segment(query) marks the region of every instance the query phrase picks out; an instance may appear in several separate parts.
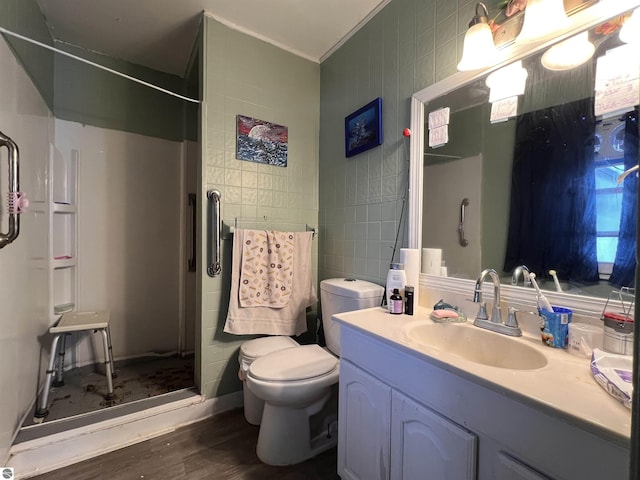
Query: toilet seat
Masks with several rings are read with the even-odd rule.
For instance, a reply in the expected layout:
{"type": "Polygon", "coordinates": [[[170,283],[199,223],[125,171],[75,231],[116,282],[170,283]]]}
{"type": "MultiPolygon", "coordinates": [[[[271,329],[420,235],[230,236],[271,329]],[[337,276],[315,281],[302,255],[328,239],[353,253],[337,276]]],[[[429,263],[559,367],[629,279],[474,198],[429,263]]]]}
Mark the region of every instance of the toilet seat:
{"type": "Polygon", "coordinates": [[[286,336],[270,336],[253,339],[245,342],[240,346],[240,356],[245,359],[251,362],[263,356],[282,349],[300,346],[297,342],[290,337],[286,336]]]}
{"type": "Polygon", "coordinates": [[[312,379],[318,377],[324,376],[333,372],[338,368],[339,360],[320,346],[314,345],[302,345],[277,351],[256,359],[249,368],[250,377],[267,382],[292,382],[312,379]]]}

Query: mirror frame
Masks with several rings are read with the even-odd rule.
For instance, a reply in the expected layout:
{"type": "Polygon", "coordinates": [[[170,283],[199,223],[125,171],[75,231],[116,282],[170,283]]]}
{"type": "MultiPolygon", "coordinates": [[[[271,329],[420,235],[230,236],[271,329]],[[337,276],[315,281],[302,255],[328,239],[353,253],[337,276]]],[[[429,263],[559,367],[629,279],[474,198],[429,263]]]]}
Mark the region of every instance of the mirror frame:
{"type": "MultiPolygon", "coordinates": [[[[408,247],[421,251],[422,241],[423,185],[425,136],[424,131],[425,109],[430,100],[439,97],[468,84],[506,65],[529,56],[571,36],[594,27],[606,20],[636,8],[640,7],[640,0],[601,0],[596,4],[588,7],[570,16],[572,25],[552,39],[529,43],[525,45],[513,43],[500,49],[498,62],[493,66],[485,69],[466,72],[458,72],[413,94],[411,100],[410,174],[409,179],[408,214],[408,247]]],[[[630,479],[635,479],[640,473],[640,445],[640,377],[640,328],[635,328],[634,334],[633,377],[634,392],[632,400],[630,445],[630,479]]],[[[591,315],[601,313],[605,299],[552,292],[548,292],[551,302],[560,300],[570,308],[591,315]]],[[[453,292],[470,293],[473,288],[474,281],[445,277],[437,277],[420,274],[420,286],[433,287],[453,292]]],[[[503,286],[503,294],[505,298],[534,306],[533,296],[522,287],[503,286]]],[[[639,318],[640,310],[638,299],[640,295],[636,292],[635,318],[639,318]]],[[[636,271],[636,286],[640,281],[640,267],[636,271]]],[[[638,244],[636,256],[640,259],[640,244],[638,244]]],[[[638,213],[640,225],[640,208],[638,213]]]]}

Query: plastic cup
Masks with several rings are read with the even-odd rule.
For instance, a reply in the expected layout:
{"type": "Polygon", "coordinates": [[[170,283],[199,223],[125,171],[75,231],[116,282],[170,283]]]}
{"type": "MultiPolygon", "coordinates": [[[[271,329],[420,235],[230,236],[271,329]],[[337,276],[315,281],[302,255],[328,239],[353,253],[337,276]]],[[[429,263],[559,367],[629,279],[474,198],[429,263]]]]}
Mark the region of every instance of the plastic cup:
{"type": "Polygon", "coordinates": [[[602,327],[587,324],[577,323],[569,323],[569,344],[568,349],[569,353],[590,358],[594,348],[602,349],[603,343],[603,331],[602,327]]]}

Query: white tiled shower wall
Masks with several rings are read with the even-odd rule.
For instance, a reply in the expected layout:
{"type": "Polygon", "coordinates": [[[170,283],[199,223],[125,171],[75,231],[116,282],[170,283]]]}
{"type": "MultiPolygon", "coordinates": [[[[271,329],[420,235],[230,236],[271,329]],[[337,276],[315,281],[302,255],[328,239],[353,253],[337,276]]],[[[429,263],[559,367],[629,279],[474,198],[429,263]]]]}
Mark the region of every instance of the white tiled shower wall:
{"type": "MultiPolygon", "coordinates": [[[[152,353],[174,352],[178,349],[179,319],[183,314],[180,303],[181,282],[181,239],[184,235],[181,212],[188,198],[183,191],[182,143],[120,131],[94,127],[55,119],[55,145],[60,155],[67,155],[72,150],[78,150],[78,197],[77,220],[78,236],[77,309],[81,311],[107,310],[111,312],[111,330],[114,358],[121,359],[152,353]]],[[[95,350],[90,347],[91,338],[82,335],[73,365],[93,363],[95,350]]]]}
{"type": "MultiPolygon", "coordinates": [[[[46,260],[48,253],[48,215],[46,211],[49,146],[53,138],[53,119],[45,103],[3,39],[0,39],[0,89],[2,96],[0,103],[0,130],[18,144],[20,155],[20,190],[26,192],[31,202],[28,212],[20,216],[20,234],[16,241],[0,250],[0,375],[3,385],[3,392],[0,396],[0,464],[4,464],[15,432],[35,395],[40,364],[44,359],[41,355],[41,342],[46,341],[42,336],[49,326],[48,301],[48,277],[46,260]]],[[[0,165],[1,204],[0,222],[3,232],[7,232],[6,197],[7,174],[6,149],[3,147],[0,165]]]]}

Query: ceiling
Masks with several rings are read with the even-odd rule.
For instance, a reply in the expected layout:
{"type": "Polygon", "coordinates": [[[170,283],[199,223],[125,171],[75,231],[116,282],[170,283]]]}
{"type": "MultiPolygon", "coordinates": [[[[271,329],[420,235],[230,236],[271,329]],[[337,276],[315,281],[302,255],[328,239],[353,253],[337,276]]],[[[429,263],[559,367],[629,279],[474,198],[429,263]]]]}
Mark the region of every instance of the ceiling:
{"type": "Polygon", "coordinates": [[[315,62],[320,62],[390,0],[37,0],[54,39],[168,73],[183,76],[196,38],[202,11],[206,12],[222,23],[315,62]]]}

